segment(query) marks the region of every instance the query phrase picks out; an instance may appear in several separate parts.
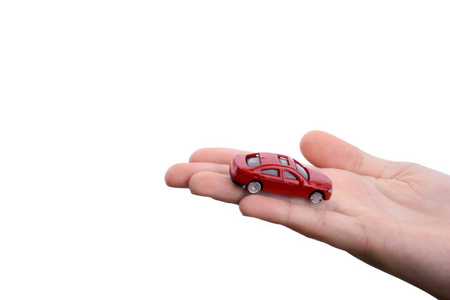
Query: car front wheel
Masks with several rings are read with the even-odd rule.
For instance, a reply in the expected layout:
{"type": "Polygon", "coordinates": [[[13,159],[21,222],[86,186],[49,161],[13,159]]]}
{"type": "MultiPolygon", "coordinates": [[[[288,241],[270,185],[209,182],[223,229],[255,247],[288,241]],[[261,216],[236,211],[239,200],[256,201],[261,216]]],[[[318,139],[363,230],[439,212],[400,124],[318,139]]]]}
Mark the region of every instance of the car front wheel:
{"type": "Polygon", "coordinates": [[[318,203],[325,199],[324,198],[322,193],[318,191],[313,192],[310,196],[310,199],[312,203],[318,203]]]}
{"type": "Polygon", "coordinates": [[[253,181],[249,183],[247,187],[248,191],[253,194],[258,193],[260,191],[261,191],[262,186],[260,182],[256,181],[253,181]]]}

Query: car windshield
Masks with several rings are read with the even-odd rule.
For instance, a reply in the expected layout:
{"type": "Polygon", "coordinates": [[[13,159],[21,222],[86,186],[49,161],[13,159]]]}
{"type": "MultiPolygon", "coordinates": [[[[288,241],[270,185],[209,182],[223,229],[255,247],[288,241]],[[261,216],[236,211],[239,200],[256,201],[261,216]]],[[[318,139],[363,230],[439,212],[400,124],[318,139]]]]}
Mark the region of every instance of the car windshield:
{"type": "Polygon", "coordinates": [[[296,169],[308,182],[309,180],[309,176],[307,172],[300,164],[296,163],[295,162],[296,169]]]}
{"type": "Polygon", "coordinates": [[[246,161],[248,166],[251,168],[261,165],[261,161],[259,156],[251,156],[247,157],[246,161]]]}

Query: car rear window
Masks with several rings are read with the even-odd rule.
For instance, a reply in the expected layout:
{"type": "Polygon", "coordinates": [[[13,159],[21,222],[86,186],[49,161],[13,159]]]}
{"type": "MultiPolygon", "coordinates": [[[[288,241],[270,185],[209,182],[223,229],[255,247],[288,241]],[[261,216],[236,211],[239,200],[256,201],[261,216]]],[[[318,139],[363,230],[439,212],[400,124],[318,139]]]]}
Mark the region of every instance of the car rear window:
{"type": "Polygon", "coordinates": [[[248,156],[246,160],[247,165],[251,168],[261,165],[261,161],[259,156],[257,155],[255,156],[248,156]]]}

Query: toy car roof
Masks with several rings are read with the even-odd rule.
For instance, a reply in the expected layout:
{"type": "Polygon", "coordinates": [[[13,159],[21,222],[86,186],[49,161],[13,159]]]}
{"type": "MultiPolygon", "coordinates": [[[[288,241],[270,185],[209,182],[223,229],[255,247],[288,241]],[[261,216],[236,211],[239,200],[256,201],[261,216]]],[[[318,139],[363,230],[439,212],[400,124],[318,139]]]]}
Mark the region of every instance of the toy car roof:
{"type": "Polygon", "coordinates": [[[288,156],[284,155],[275,154],[273,153],[262,152],[260,153],[256,153],[248,154],[246,157],[247,164],[249,164],[249,167],[253,167],[248,163],[251,162],[254,166],[261,165],[282,165],[294,167],[293,163],[295,162],[293,159],[288,156]],[[253,161],[250,161],[254,158],[254,159],[257,159],[253,161]]]}

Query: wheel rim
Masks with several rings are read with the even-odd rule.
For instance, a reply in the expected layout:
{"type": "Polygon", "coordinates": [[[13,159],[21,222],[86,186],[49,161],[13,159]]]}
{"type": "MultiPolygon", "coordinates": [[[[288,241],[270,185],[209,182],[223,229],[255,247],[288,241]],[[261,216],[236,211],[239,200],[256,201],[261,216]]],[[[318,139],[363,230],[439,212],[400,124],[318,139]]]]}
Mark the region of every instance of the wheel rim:
{"type": "Polygon", "coordinates": [[[323,197],[321,193],[319,192],[314,192],[310,197],[311,202],[314,203],[318,203],[322,201],[323,199],[323,197]]]}
{"type": "Polygon", "coordinates": [[[248,184],[248,191],[251,193],[258,193],[261,189],[261,184],[258,182],[253,181],[248,184]]]}

